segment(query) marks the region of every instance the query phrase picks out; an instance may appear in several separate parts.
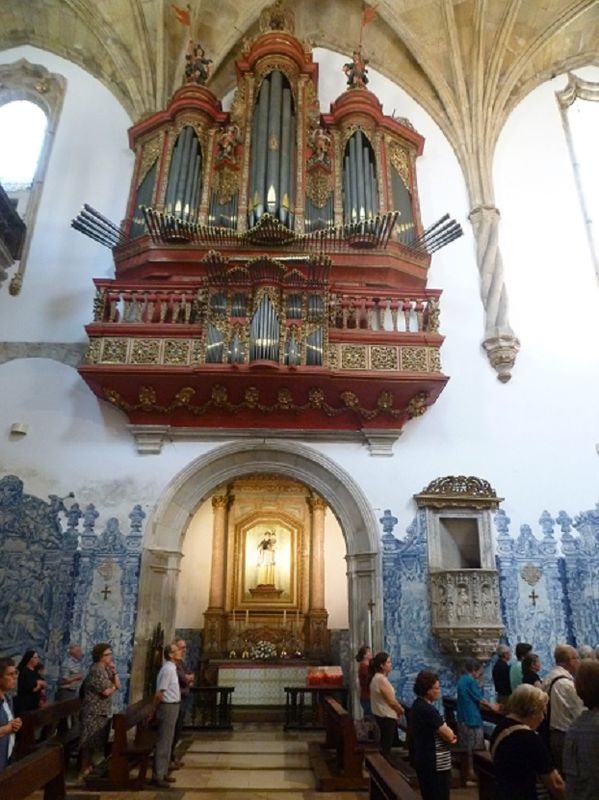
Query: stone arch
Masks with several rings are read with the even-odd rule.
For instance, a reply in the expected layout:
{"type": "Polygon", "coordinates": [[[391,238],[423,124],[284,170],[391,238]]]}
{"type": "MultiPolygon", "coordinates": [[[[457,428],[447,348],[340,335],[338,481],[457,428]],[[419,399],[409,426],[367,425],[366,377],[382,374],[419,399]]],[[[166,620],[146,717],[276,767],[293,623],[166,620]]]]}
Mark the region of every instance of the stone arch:
{"type": "Polygon", "coordinates": [[[346,543],[350,646],[354,651],[367,640],[368,603],[374,600],[373,625],[373,644],[380,649],[383,639],[382,573],[379,546],[379,527],[375,514],[361,488],[348,473],[330,458],[301,443],[260,439],[228,444],[215,449],[193,461],[172,480],[159,499],[146,528],[142,561],[131,689],[133,698],[141,695],[148,648],[153,629],[159,621],[164,626],[167,640],[174,634],[177,583],[182,555],[182,544],[189,522],[199,505],[220,486],[236,478],[258,472],[282,475],[300,481],[323,497],[337,518],[346,543]]]}

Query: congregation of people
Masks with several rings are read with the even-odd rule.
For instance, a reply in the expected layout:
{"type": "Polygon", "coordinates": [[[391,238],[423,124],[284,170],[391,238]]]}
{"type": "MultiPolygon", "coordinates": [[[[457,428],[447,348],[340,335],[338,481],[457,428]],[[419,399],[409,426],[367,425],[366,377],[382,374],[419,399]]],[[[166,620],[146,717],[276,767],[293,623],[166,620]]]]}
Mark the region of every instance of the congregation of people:
{"type": "Polygon", "coordinates": [[[423,800],[449,800],[451,787],[452,747],[468,760],[468,785],[476,785],[473,753],[489,750],[494,770],[496,800],[544,800],[549,797],[570,800],[597,800],[599,796],[599,654],[590,647],[575,648],[565,644],[558,645],[554,652],[554,666],[544,674],[541,659],[529,643],[516,644],[514,661],[510,647],[502,644],[498,646],[492,672],[495,695],[494,700],[485,698],[482,681],[484,667],[476,658],[465,658],[462,673],[455,687],[457,730],[450,727],[444,718],[439,677],[434,672],[423,670],[417,674],[413,687],[415,699],[410,706],[399,701],[389,677],[392,667],[390,655],[384,651],[373,655],[369,647],[361,647],[357,654],[360,702],[365,719],[377,722],[381,753],[393,763],[391,755],[398,728],[406,731],[411,763],[415,770],[423,800]]]}
{"type": "MultiPolygon", "coordinates": [[[[107,755],[113,710],[113,697],[122,687],[109,642],[95,644],[91,652],[91,666],[85,671],[81,647],[77,643],[71,646],[62,663],[55,698],[56,702],[81,699],[79,719],[71,722],[79,737],[79,782],[84,784],[85,780],[107,755]]],[[[164,648],[164,663],[158,674],[154,699],[154,725],[157,731],[152,780],[152,785],[166,789],[177,780],[171,774],[183,766],[183,762],[177,759],[176,748],[181,735],[194,675],[188,668],[185,661],[187,647],[185,640],[179,639],[164,648]]],[[[34,650],[28,650],[18,664],[12,658],[0,658],[0,771],[10,763],[15,751],[16,738],[23,725],[22,714],[44,707],[48,702],[46,691],[48,687],[38,653],[34,650]]]]}
{"type": "MultiPolygon", "coordinates": [[[[466,755],[469,781],[475,782],[474,753],[488,749],[493,761],[497,800],[541,800],[561,797],[570,800],[595,800],[599,795],[599,659],[591,647],[578,649],[563,643],[554,649],[554,665],[547,671],[530,643],[517,643],[514,661],[509,646],[499,644],[492,671],[495,699],[484,698],[483,665],[476,658],[466,658],[455,688],[457,729],[450,726],[444,717],[439,676],[430,670],[421,670],[414,679],[412,704],[399,701],[391,679],[392,659],[386,651],[373,655],[370,647],[361,647],[357,655],[360,704],[365,718],[377,727],[381,753],[393,763],[392,752],[398,736],[398,726],[407,733],[410,756],[423,800],[449,800],[451,789],[452,748],[466,755]],[[484,718],[491,713],[492,724],[484,718]]],[[[102,641],[91,650],[91,665],[86,672],[81,646],[72,644],[62,663],[55,701],[81,699],[80,719],[70,724],[77,726],[81,783],[107,756],[114,697],[122,688],[110,644],[102,641]]],[[[184,765],[175,755],[194,678],[186,663],[186,643],[181,638],[164,647],[163,663],[157,675],[154,702],[154,726],[156,731],[152,783],[163,790],[177,782],[172,773],[184,765]]],[[[0,658],[0,771],[10,764],[24,715],[48,704],[48,686],[38,652],[28,649],[17,665],[11,658],[0,658]]]]}

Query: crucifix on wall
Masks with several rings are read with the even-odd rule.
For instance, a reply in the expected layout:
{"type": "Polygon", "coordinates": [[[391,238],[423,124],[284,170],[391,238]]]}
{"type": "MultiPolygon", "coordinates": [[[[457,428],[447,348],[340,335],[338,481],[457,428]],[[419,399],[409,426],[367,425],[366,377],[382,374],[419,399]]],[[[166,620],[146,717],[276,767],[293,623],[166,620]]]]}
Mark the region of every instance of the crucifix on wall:
{"type": "Polygon", "coordinates": [[[537,606],[536,605],[536,601],[540,596],[535,592],[534,587],[531,593],[528,597],[531,599],[533,607],[537,606]]]}

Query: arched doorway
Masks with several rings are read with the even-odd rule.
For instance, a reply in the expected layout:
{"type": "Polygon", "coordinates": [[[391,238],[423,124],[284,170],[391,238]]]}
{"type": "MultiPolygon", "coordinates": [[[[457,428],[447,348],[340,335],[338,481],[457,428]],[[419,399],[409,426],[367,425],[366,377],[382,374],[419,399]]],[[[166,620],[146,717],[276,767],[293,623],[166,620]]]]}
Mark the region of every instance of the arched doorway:
{"type": "Polygon", "coordinates": [[[159,500],[147,525],[140,579],[139,607],[132,672],[131,690],[134,698],[141,695],[149,641],[156,624],[160,622],[165,629],[167,640],[174,634],[176,611],[177,583],[182,555],[182,544],[189,522],[198,506],[217,488],[235,478],[260,472],[291,478],[304,484],[323,498],[337,518],[346,543],[350,647],[354,650],[366,640],[369,602],[374,601],[373,628],[373,646],[380,647],[383,638],[382,601],[382,580],[377,519],[362,490],[352,477],[330,458],[307,446],[293,442],[271,442],[260,439],[229,444],[218,448],[190,463],[167,487],[159,500]]]}

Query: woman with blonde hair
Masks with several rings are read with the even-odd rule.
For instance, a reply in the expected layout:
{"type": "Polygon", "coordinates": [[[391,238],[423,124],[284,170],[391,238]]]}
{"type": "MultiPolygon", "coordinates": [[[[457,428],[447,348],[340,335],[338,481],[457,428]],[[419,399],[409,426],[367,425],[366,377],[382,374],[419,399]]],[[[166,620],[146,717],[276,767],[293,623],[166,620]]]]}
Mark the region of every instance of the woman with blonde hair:
{"type": "Polygon", "coordinates": [[[540,800],[545,797],[564,798],[565,785],[558,771],[554,768],[549,752],[542,739],[537,735],[536,730],[544,718],[548,697],[542,690],[529,684],[520,684],[511,695],[507,705],[507,714],[496,726],[490,741],[497,785],[497,800],[540,800]]]}

